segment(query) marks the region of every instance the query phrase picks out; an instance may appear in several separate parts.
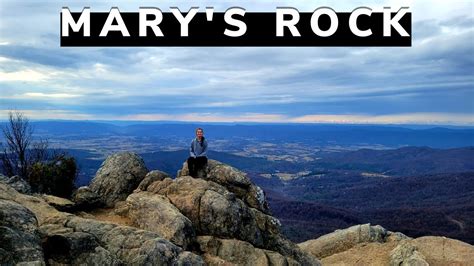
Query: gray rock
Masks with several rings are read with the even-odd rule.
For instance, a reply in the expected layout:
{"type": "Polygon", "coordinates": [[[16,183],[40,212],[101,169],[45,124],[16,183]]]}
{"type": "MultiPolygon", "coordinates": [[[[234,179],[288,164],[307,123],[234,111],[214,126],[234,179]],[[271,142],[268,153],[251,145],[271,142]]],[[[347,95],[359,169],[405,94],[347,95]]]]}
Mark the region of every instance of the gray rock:
{"type": "Polygon", "coordinates": [[[220,264],[215,262],[240,265],[279,265],[283,266],[290,265],[302,265],[293,259],[272,251],[263,249],[256,248],[252,245],[250,243],[234,239],[222,239],[211,236],[198,236],[198,242],[201,250],[205,253],[204,257],[209,265],[220,264]]]}
{"type": "Polygon", "coordinates": [[[361,225],[357,225],[341,230],[337,230],[332,233],[322,236],[316,239],[307,241],[299,244],[300,248],[305,251],[320,259],[349,249],[360,243],[377,242],[383,243],[389,231],[378,225],[372,226],[369,224],[363,224],[361,225]]]}
{"type": "MultiPolygon", "coordinates": [[[[223,186],[242,200],[251,207],[258,209],[266,213],[270,213],[264,193],[262,189],[252,183],[245,173],[235,168],[215,160],[209,160],[207,166],[200,172],[198,172],[198,176],[206,180],[215,182],[223,186]]],[[[187,162],[184,162],[182,169],[178,173],[178,177],[188,176],[189,172],[187,162]]]]}
{"type": "Polygon", "coordinates": [[[473,245],[458,240],[437,236],[424,236],[409,241],[417,248],[417,252],[422,253],[428,265],[473,265],[474,249],[473,245]]]}
{"type": "Polygon", "coordinates": [[[190,252],[185,251],[180,253],[176,261],[176,265],[179,266],[202,266],[206,265],[206,264],[201,256],[195,254],[190,252]]]}
{"type": "Polygon", "coordinates": [[[167,240],[162,238],[159,234],[128,226],[122,226],[110,223],[90,219],[86,219],[75,216],[67,216],[62,219],[58,219],[54,221],[56,228],[52,225],[42,231],[52,233],[54,237],[59,237],[55,232],[60,232],[59,227],[63,227],[72,229],[74,233],[81,232],[81,234],[73,238],[71,233],[63,233],[59,238],[66,238],[65,242],[77,244],[70,244],[71,247],[77,247],[67,252],[73,257],[82,255],[87,258],[97,257],[102,258],[109,265],[114,265],[116,261],[128,265],[189,265],[189,262],[196,262],[197,266],[202,260],[199,256],[195,256],[185,253],[185,251],[167,240]],[[92,241],[93,238],[96,242],[92,241]]]}
{"type": "Polygon", "coordinates": [[[14,176],[10,177],[10,178],[1,174],[0,175],[0,182],[2,182],[10,186],[16,190],[21,193],[28,194],[32,194],[31,187],[28,182],[19,176],[14,176]]]}
{"type": "Polygon", "coordinates": [[[40,197],[47,203],[55,208],[60,211],[70,212],[71,211],[75,208],[75,203],[67,199],[51,195],[44,194],[40,197]]]}
{"type": "Polygon", "coordinates": [[[135,153],[129,152],[124,152],[110,155],[102,164],[100,168],[97,172],[89,187],[94,192],[99,196],[104,204],[108,207],[113,207],[116,202],[124,200],[133,192],[144,178],[148,171],[142,158],[135,153]]]}
{"type": "Polygon", "coordinates": [[[412,244],[410,240],[401,240],[397,247],[392,250],[390,254],[390,266],[427,266],[429,265],[426,261],[423,255],[418,251],[417,247],[412,244]]]}
{"type": "Polygon", "coordinates": [[[4,265],[22,263],[44,264],[44,258],[41,245],[41,241],[37,227],[37,220],[34,214],[29,210],[23,206],[15,202],[7,200],[0,199],[0,264],[4,265]]]}
{"type": "Polygon", "coordinates": [[[300,250],[298,246],[285,239],[279,232],[279,224],[278,220],[254,208],[249,207],[233,193],[229,192],[226,188],[212,181],[208,181],[203,179],[196,179],[189,176],[183,176],[175,180],[165,179],[163,181],[154,183],[148,187],[148,191],[165,196],[170,200],[172,204],[178,208],[180,212],[190,219],[198,235],[211,235],[223,238],[233,238],[247,242],[256,247],[275,251],[285,256],[288,256],[303,264],[318,265],[318,261],[300,250]]]}
{"type": "Polygon", "coordinates": [[[94,236],[90,234],[81,232],[66,232],[68,233],[47,235],[43,245],[45,254],[48,259],[48,263],[53,265],[56,264],[85,265],[120,265],[121,263],[117,258],[108,251],[101,247],[94,236]]]}
{"type": "Polygon", "coordinates": [[[59,217],[72,215],[67,213],[61,212],[57,210],[53,207],[45,202],[41,197],[34,196],[22,194],[17,191],[10,186],[0,182],[0,199],[2,199],[15,202],[25,207],[29,210],[34,213],[38,223],[38,225],[42,225],[46,220],[50,219],[54,219],[55,217],[59,217]]]}
{"type": "Polygon", "coordinates": [[[154,182],[157,181],[161,181],[165,179],[166,178],[170,178],[170,177],[167,173],[157,170],[153,170],[149,172],[148,172],[145,177],[140,183],[137,189],[141,191],[146,191],[148,186],[154,182]]]}
{"type": "Polygon", "coordinates": [[[75,190],[72,196],[72,200],[75,204],[75,207],[79,210],[86,210],[101,207],[103,204],[99,195],[86,186],[81,186],[83,187],[79,187],[76,191],[75,190]]]}
{"type": "Polygon", "coordinates": [[[186,249],[188,245],[195,241],[195,232],[192,225],[192,222],[177,209],[174,205],[170,203],[169,199],[164,196],[147,192],[132,193],[126,200],[129,206],[128,211],[128,216],[135,225],[142,229],[157,233],[164,238],[169,240],[175,244],[186,249]]]}
{"type": "Polygon", "coordinates": [[[239,199],[234,194],[229,192],[219,184],[201,179],[197,179],[187,176],[179,178],[174,181],[170,179],[166,179],[160,182],[156,182],[149,187],[148,191],[165,196],[170,200],[172,204],[178,208],[180,212],[190,219],[194,227],[198,234],[213,235],[232,238],[233,237],[238,238],[259,246],[263,245],[262,233],[257,224],[250,209],[239,199]]]}

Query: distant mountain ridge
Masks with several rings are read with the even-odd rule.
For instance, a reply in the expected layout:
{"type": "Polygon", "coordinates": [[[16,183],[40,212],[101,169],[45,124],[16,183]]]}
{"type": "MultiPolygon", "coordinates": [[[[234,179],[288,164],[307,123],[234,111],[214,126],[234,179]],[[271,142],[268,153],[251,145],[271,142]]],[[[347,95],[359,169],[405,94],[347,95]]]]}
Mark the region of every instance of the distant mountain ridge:
{"type": "Polygon", "coordinates": [[[109,123],[81,121],[38,121],[32,123],[38,135],[64,136],[73,135],[88,137],[108,135],[155,136],[171,136],[183,138],[189,138],[193,133],[196,127],[200,126],[205,128],[206,134],[209,138],[227,138],[238,137],[282,141],[288,140],[295,141],[310,141],[314,143],[328,143],[333,142],[343,145],[350,145],[356,143],[379,144],[391,147],[414,146],[427,146],[435,148],[446,148],[470,146],[474,146],[474,128],[442,128],[438,126],[427,128],[423,127],[419,128],[398,126],[372,125],[312,124],[231,124],[185,123],[151,123],[116,125],[109,123]]]}

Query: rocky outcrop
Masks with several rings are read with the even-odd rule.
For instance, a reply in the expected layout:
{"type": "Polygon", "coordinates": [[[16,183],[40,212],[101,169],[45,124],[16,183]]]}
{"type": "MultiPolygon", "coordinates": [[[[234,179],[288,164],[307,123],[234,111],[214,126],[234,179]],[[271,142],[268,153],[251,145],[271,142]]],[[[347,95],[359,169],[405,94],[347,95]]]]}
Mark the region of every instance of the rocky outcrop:
{"type": "Polygon", "coordinates": [[[5,200],[14,202],[19,204],[31,211],[34,215],[37,221],[38,225],[42,225],[45,221],[45,220],[54,218],[63,217],[71,214],[66,213],[58,211],[58,210],[45,202],[42,198],[37,196],[27,195],[20,193],[8,185],[0,182],[0,200],[5,200]]]}
{"type": "Polygon", "coordinates": [[[390,258],[389,258],[391,266],[405,266],[414,265],[427,266],[429,265],[426,261],[424,256],[418,251],[417,247],[412,244],[410,240],[404,240],[393,249],[390,253],[390,258]]]}
{"type": "Polygon", "coordinates": [[[148,172],[145,177],[140,183],[137,189],[138,190],[142,191],[146,191],[149,185],[156,181],[161,181],[166,178],[170,178],[170,177],[167,173],[157,170],[153,170],[149,172],[148,172]]]}
{"type": "Polygon", "coordinates": [[[61,211],[69,212],[74,210],[75,208],[75,203],[67,199],[51,195],[44,194],[40,196],[46,203],[52,206],[58,210],[61,211]]]}
{"type": "MultiPolygon", "coordinates": [[[[209,160],[207,165],[200,171],[198,171],[198,176],[203,179],[217,183],[227,188],[231,192],[233,193],[251,207],[255,208],[261,211],[269,214],[269,208],[263,190],[259,187],[253,184],[244,172],[242,172],[235,168],[215,160],[209,160]]],[[[187,162],[184,162],[183,167],[178,173],[177,177],[188,176],[189,172],[187,162]]]]}
{"type": "MultiPolygon", "coordinates": [[[[48,250],[61,250],[61,246],[66,246],[67,249],[59,254],[52,254],[52,257],[60,258],[65,257],[64,254],[72,254],[79,252],[87,257],[100,257],[106,259],[106,264],[109,265],[117,261],[123,264],[143,265],[147,264],[152,265],[178,265],[181,263],[192,263],[190,265],[203,265],[204,263],[201,257],[197,255],[190,254],[179,247],[164,239],[158,234],[133,227],[116,225],[116,224],[81,218],[74,216],[70,216],[63,220],[53,220],[48,229],[43,229],[44,234],[49,242],[48,250]],[[71,230],[71,232],[57,232],[58,229],[65,230],[71,230]],[[52,225],[58,225],[55,229],[52,225]],[[77,236],[77,232],[82,233],[77,236]],[[71,243],[66,245],[63,243],[71,243]]],[[[71,258],[77,257],[77,254],[71,258]]],[[[61,263],[61,261],[55,261],[61,263]]]]}
{"type": "Polygon", "coordinates": [[[22,262],[26,262],[39,265],[44,262],[44,258],[41,246],[41,241],[37,229],[37,220],[34,214],[25,207],[13,201],[0,199],[0,265],[6,265],[8,264],[13,265],[22,262]]]}
{"type": "Polygon", "coordinates": [[[111,155],[105,160],[96,174],[89,187],[91,191],[98,195],[104,205],[108,207],[113,207],[117,201],[125,200],[132,191],[137,188],[140,183],[145,177],[148,171],[142,158],[140,158],[136,153],[126,152],[111,155]]]}
{"type": "Polygon", "coordinates": [[[285,256],[288,256],[303,264],[309,264],[316,265],[318,262],[303,252],[294,244],[284,238],[280,233],[279,226],[281,225],[277,219],[255,208],[250,207],[242,200],[224,186],[212,181],[202,179],[198,179],[188,176],[182,176],[174,180],[168,178],[161,181],[155,182],[149,186],[147,191],[153,193],[165,196],[169,199],[172,204],[177,207],[182,214],[189,218],[192,223],[197,235],[210,235],[222,238],[233,238],[247,242],[256,247],[275,251],[285,256]]]}
{"type": "Polygon", "coordinates": [[[210,265],[218,265],[227,264],[246,265],[299,265],[299,263],[292,258],[283,256],[277,252],[256,248],[250,243],[234,239],[222,239],[212,236],[202,236],[198,237],[199,248],[204,252],[203,256],[206,262],[210,265]]]}
{"type": "Polygon", "coordinates": [[[251,182],[243,172],[222,163],[211,160],[205,170],[205,178],[194,178],[186,175],[186,165],[175,180],[164,173],[156,170],[148,173],[141,159],[134,153],[122,153],[108,157],[89,187],[81,187],[74,193],[73,202],[49,195],[28,195],[20,193],[5,182],[0,182],[0,264],[63,265],[272,265],[320,265],[319,259],[326,265],[434,265],[467,264],[472,257],[474,247],[463,242],[439,237],[425,237],[412,239],[402,234],[388,231],[381,227],[368,224],[354,226],[296,245],[280,234],[280,221],[270,215],[263,192],[251,182]]]}
{"type": "Polygon", "coordinates": [[[77,189],[77,190],[73,192],[72,196],[72,200],[75,204],[78,209],[83,210],[87,210],[96,208],[104,206],[104,204],[100,196],[89,188],[88,186],[82,186],[77,189]]]}
{"type": "Polygon", "coordinates": [[[335,232],[322,236],[317,239],[304,242],[299,244],[300,248],[308,252],[318,258],[323,258],[333,254],[342,252],[351,248],[360,243],[378,242],[382,243],[387,236],[388,232],[380,226],[372,226],[369,224],[359,225],[353,226],[344,230],[336,230],[335,232]]]}
{"type": "Polygon", "coordinates": [[[0,228],[1,232],[0,264],[30,263],[40,265],[48,264],[99,265],[146,265],[204,265],[204,261],[200,256],[184,250],[165,239],[160,234],[133,227],[120,225],[113,223],[81,218],[72,214],[61,212],[51,206],[40,196],[23,195],[7,185],[0,183],[0,228]]]}
{"type": "Polygon", "coordinates": [[[472,257],[474,253],[474,247],[466,243],[456,240],[443,237],[430,236],[413,239],[402,234],[388,231],[379,226],[372,226],[366,224],[354,226],[343,230],[338,230],[330,234],[321,237],[317,239],[304,242],[299,245],[302,249],[320,259],[323,265],[418,265],[422,266],[429,265],[472,265],[472,257]]]}
{"type": "Polygon", "coordinates": [[[139,192],[131,195],[126,199],[128,213],[126,214],[137,227],[146,230],[157,233],[161,236],[182,247],[187,248],[191,243],[195,242],[195,232],[191,221],[178,210],[166,197],[148,192],[139,192]]]}
{"type": "Polygon", "coordinates": [[[419,253],[423,254],[427,263],[430,265],[473,265],[474,247],[467,243],[457,240],[444,237],[430,236],[424,236],[412,240],[411,242],[416,248],[419,253]]]}
{"type": "Polygon", "coordinates": [[[0,182],[7,184],[16,190],[21,193],[27,194],[31,194],[31,187],[28,182],[23,179],[19,176],[16,176],[8,177],[1,174],[0,175],[0,182]]]}

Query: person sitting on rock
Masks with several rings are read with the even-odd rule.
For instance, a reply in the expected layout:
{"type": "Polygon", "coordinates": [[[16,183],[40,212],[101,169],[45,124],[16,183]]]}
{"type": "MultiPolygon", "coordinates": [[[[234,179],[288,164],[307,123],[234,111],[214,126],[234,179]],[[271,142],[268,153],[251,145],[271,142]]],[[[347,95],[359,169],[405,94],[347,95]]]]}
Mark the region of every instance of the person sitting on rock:
{"type": "Polygon", "coordinates": [[[206,140],[203,134],[203,128],[196,128],[196,137],[192,140],[190,148],[190,156],[187,160],[188,167],[189,171],[189,175],[193,177],[197,177],[199,171],[202,170],[207,163],[208,159],[207,158],[207,151],[208,145],[206,140]]]}

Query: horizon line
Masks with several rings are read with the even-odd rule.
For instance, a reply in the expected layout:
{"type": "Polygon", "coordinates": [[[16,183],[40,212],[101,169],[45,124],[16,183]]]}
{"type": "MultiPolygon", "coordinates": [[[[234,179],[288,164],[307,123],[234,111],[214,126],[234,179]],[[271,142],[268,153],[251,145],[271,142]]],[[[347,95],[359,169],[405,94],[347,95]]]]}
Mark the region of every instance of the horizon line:
{"type": "MultiPolygon", "coordinates": [[[[474,124],[447,124],[425,123],[384,123],[362,122],[306,122],[290,121],[286,122],[278,121],[272,122],[274,121],[193,121],[171,120],[132,120],[110,119],[29,119],[30,122],[87,122],[91,123],[126,124],[198,124],[231,125],[237,125],[241,124],[246,125],[291,125],[295,126],[302,125],[315,125],[313,126],[322,125],[347,126],[383,126],[418,127],[431,127],[435,128],[437,127],[464,128],[474,128],[474,124]]],[[[0,119],[1,124],[9,121],[6,119],[0,119]]]]}

